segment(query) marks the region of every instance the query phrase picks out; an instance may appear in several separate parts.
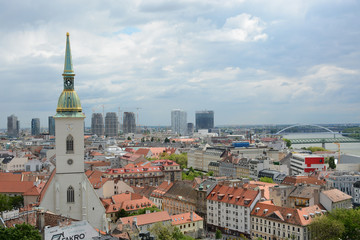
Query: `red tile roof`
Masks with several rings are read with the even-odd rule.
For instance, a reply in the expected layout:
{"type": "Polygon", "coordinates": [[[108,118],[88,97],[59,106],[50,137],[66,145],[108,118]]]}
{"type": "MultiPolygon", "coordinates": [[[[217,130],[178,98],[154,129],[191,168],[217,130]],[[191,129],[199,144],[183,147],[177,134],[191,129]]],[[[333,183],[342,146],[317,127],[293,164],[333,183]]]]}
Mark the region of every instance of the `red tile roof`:
{"type": "Polygon", "coordinates": [[[6,182],[4,181],[0,181],[0,193],[13,193],[22,194],[30,190],[34,185],[34,183],[33,182],[25,181],[17,181],[19,182],[11,181],[6,182]]]}
{"type": "Polygon", "coordinates": [[[311,222],[316,216],[320,216],[324,214],[320,206],[316,205],[300,209],[291,208],[276,206],[272,204],[268,204],[263,202],[258,202],[255,206],[251,213],[251,216],[255,216],[285,222],[289,224],[297,225],[301,226],[305,226],[311,223],[311,222]]]}
{"type": "Polygon", "coordinates": [[[98,189],[102,187],[108,180],[110,180],[109,178],[105,177],[103,177],[103,173],[101,171],[93,170],[95,171],[87,170],[85,173],[88,178],[90,182],[93,186],[94,189],[98,189]]]}
{"type": "Polygon", "coordinates": [[[261,194],[260,191],[258,191],[247,189],[236,187],[231,187],[223,185],[218,184],[207,197],[207,200],[210,200],[218,202],[222,202],[237,205],[246,206],[250,207],[250,206],[258,195],[261,194]]]}
{"type": "Polygon", "coordinates": [[[116,212],[122,209],[126,211],[133,211],[141,209],[155,205],[154,203],[147,198],[138,194],[132,193],[126,192],[128,193],[124,193],[112,196],[111,198],[106,199],[102,199],[102,202],[106,210],[106,213],[111,213],[116,212]]]}
{"type": "Polygon", "coordinates": [[[22,177],[22,174],[18,174],[10,173],[0,172],[0,181],[5,181],[3,182],[12,181],[18,182],[21,181],[22,177]]]}
{"type": "Polygon", "coordinates": [[[202,221],[204,219],[202,218],[194,212],[192,212],[193,218],[191,221],[191,213],[189,212],[187,213],[183,213],[171,216],[172,221],[172,225],[177,225],[181,224],[194,222],[198,221],[202,221]]]}
{"type": "Polygon", "coordinates": [[[135,217],[136,217],[138,226],[150,224],[158,222],[171,221],[171,218],[168,213],[169,212],[163,211],[159,212],[156,212],[145,214],[134,216],[122,218],[120,218],[120,220],[122,223],[123,224],[128,224],[132,225],[134,218],[135,217]]]}
{"type": "Polygon", "coordinates": [[[301,183],[305,184],[316,185],[325,185],[326,183],[326,181],[325,180],[321,180],[317,178],[313,177],[303,176],[288,176],[283,180],[282,184],[289,185],[293,185],[295,186],[301,183]]]}

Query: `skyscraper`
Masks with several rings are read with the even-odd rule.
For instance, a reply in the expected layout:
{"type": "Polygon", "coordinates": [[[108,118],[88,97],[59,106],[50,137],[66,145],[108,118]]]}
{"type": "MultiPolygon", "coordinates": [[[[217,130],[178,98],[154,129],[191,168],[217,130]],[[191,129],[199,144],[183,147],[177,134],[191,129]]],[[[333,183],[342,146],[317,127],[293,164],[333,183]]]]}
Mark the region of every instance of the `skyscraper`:
{"type": "Polygon", "coordinates": [[[202,129],[209,129],[214,128],[214,111],[210,111],[204,110],[206,111],[196,111],[196,116],[195,114],[196,122],[196,128],[197,130],[202,129]]]}
{"type": "Polygon", "coordinates": [[[10,137],[17,138],[19,137],[20,127],[20,123],[15,115],[12,115],[8,117],[7,122],[7,135],[10,137]]]}
{"type": "Polygon", "coordinates": [[[31,134],[32,136],[36,136],[40,135],[40,119],[38,118],[33,118],[31,122],[31,134]]]}
{"type": "Polygon", "coordinates": [[[49,116],[48,119],[48,125],[49,135],[55,136],[55,120],[53,116],[49,116]]]}
{"type": "Polygon", "coordinates": [[[136,128],[135,115],[133,112],[124,112],[123,121],[123,130],[124,134],[130,133],[134,133],[136,132],[136,128]]]}
{"type": "Polygon", "coordinates": [[[194,124],[192,123],[187,123],[187,134],[191,136],[192,134],[193,136],[194,130],[194,124]]]}
{"type": "Polygon", "coordinates": [[[185,135],[186,135],[187,129],[187,114],[185,111],[178,109],[174,109],[171,113],[171,127],[173,132],[178,134],[185,135]]]}
{"type": "Polygon", "coordinates": [[[91,122],[91,126],[92,134],[96,134],[98,136],[103,136],[104,134],[104,126],[103,115],[100,113],[93,113],[91,122]]]}
{"type": "Polygon", "coordinates": [[[108,112],[107,114],[106,112],[105,123],[105,135],[108,137],[113,137],[118,135],[118,129],[119,125],[118,118],[115,112],[108,112]]]}

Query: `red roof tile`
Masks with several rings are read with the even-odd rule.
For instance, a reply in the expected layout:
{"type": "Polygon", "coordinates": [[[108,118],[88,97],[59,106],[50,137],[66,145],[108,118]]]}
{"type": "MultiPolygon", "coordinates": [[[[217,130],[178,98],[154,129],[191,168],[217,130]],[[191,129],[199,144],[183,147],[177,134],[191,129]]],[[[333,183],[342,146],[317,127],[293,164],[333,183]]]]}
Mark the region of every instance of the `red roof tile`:
{"type": "Polygon", "coordinates": [[[171,220],[171,218],[168,213],[169,212],[163,211],[159,212],[156,212],[145,214],[134,216],[122,218],[120,219],[123,224],[128,224],[132,225],[134,218],[135,217],[136,217],[138,226],[145,225],[158,222],[169,221],[171,220]]]}

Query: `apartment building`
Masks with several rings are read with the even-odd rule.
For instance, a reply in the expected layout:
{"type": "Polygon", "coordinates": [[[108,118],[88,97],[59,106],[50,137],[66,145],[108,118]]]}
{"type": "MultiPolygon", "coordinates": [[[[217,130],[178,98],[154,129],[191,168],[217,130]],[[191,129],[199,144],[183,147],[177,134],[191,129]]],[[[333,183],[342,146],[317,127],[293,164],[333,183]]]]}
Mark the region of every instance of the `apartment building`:
{"type": "Polygon", "coordinates": [[[261,238],[267,240],[283,240],[287,239],[302,240],[310,240],[309,231],[307,227],[311,222],[312,220],[325,214],[326,210],[321,209],[318,205],[316,205],[300,209],[289,208],[274,205],[269,201],[265,202],[258,202],[251,213],[251,238],[256,239],[261,238]]]}
{"type": "Polygon", "coordinates": [[[218,184],[207,197],[207,229],[211,231],[215,231],[219,229],[223,232],[230,235],[240,236],[242,234],[250,236],[251,225],[250,218],[250,214],[254,207],[261,197],[261,191],[246,189],[238,187],[232,187],[218,184]]]}

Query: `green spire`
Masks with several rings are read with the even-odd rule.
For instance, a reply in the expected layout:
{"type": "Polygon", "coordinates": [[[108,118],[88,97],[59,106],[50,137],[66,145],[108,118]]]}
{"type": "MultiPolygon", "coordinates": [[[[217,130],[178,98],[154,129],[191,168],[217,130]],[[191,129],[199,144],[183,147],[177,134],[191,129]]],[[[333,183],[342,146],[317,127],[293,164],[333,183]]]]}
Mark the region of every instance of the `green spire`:
{"type": "Polygon", "coordinates": [[[74,73],[72,61],[71,50],[70,46],[69,33],[65,34],[67,35],[66,45],[65,58],[64,71],[63,75],[75,75],[74,73]]]}

